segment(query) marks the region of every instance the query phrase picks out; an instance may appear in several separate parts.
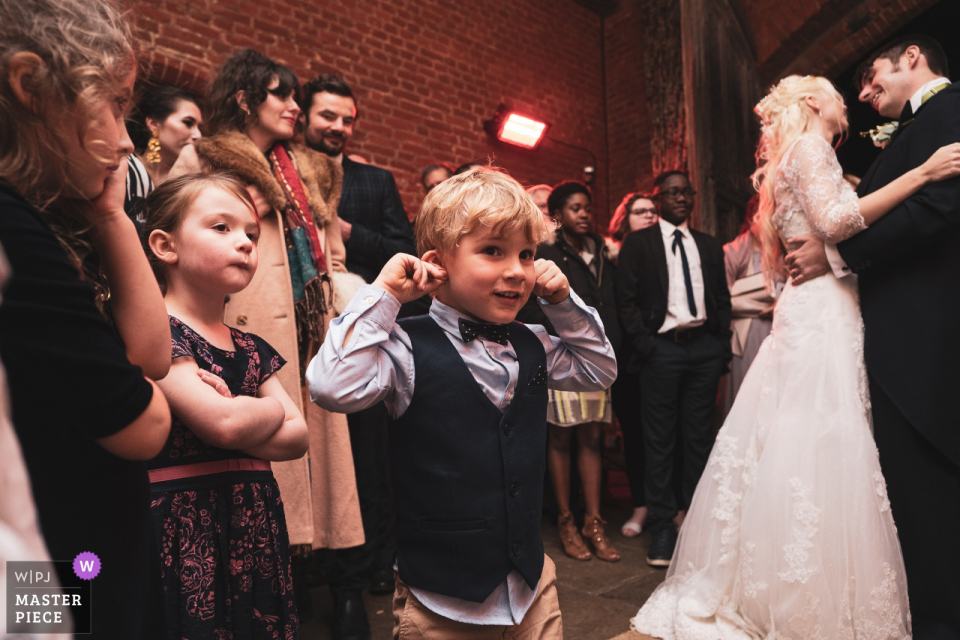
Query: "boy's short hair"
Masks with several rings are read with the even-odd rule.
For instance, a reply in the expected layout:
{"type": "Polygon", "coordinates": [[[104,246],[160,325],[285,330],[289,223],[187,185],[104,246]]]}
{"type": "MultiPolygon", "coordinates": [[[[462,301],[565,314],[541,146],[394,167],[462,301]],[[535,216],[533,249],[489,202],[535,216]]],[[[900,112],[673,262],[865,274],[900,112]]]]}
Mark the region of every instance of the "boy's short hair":
{"type": "Polygon", "coordinates": [[[545,222],[540,210],[516,180],[497,168],[481,167],[450,178],[438,185],[426,196],[417,218],[416,229],[418,252],[420,256],[431,250],[452,251],[461,238],[483,225],[498,233],[505,234],[523,232],[530,243],[537,245],[546,240],[552,233],[545,222]]]}

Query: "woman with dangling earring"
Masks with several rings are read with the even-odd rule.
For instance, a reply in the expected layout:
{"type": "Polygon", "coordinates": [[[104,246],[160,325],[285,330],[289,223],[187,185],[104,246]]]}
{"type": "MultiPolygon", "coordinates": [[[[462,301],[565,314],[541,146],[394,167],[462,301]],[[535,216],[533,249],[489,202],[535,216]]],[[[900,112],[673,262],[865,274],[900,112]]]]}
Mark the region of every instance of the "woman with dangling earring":
{"type": "Polygon", "coordinates": [[[128,120],[128,126],[136,152],[128,157],[128,171],[126,181],[126,196],[124,207],[128,214],[137,219],[137,203],[168,178],[171,169],[176,163],[184,149],[193,145],[201,136],[202,115],[197,96],[185,88],[164,84],[160,84],[146,90],[128,120]]]}

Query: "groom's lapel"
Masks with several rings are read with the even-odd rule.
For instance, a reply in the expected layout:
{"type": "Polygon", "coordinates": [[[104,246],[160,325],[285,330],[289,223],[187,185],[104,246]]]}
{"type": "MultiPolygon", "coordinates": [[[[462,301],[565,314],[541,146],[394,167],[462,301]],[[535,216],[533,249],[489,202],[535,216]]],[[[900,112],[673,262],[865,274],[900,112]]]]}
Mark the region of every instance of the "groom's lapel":
{"type": "Polygon", "coordinates": [[[873,179],[886,154],[890,153],[892,148],[903,131],[915,118],[912,107],[912,104],[908,101],[902,110],[897,128],[891,137],[889,142],[873,162],[868,171],[862,179],[860,184],[857,189],[858,196],[862,197],[872,192],[871,185],[873,179]]]}
{"type": "Polygon", "coordinates": [[[908,126],[912,123],[915,118],[911,102],[907,101],[902,111],[898,121],[899,123],[894,133],[891,137],[890,142],[887,146],[887,148],[893,145],[896,140],[908,126]]]}
{"type": "Polygon", "coordinates": [[[937,86],[928,93],[932,93],[926,100],[921,102],[915,113],[910,101],[907,102],[901,114],[898,127],[891,138],[889,147],[904,130],[913,123],[927,104],[932,100],[936,99],[939,93],[945,88],[951,85],[942,84],[937,86]]]}

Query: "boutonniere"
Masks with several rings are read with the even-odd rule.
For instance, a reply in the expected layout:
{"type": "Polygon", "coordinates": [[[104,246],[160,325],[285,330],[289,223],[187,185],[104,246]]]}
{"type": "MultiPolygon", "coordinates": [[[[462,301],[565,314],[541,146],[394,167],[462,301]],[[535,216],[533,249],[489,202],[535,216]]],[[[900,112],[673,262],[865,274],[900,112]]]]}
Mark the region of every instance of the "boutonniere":
{"type": "Polygon", "coordinates": [[[896,121],[886,123],[882,124],[875,128],[860,134],[863,137],[870,137],[876,147],[883,149],[889,144],[892,136],[900,124],[896,121]]]}

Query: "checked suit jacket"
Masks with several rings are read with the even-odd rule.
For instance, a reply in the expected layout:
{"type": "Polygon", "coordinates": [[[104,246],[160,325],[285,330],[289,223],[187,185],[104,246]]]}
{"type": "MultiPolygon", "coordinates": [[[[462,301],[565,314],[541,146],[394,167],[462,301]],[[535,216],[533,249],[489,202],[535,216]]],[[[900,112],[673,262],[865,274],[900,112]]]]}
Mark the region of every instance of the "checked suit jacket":
{"type": "MultiPolygon", "coordinates": [[[[960,177],[927,185],[862,232],[837,245],[841,257],[858,276],[865,335],[864,355],[868,372],[912,425],[954,463],[960,466],[960,432],[957,397],[960,390],[960,177]]],[[[861,181],[857,191],[860,197],[871,194],[924,162],[940,147],[960,141],[960,81],[931,97],[894,136],[861,181]]],[[[910,119],[909,102],[900,122],[910,119]]]]}
{"type": "Polygon", "coordinates": [[[397,253],[417,254],[412,228],[409,222],[393,176],[388,170],[355,162],[344,156],[342,161],[343,181],[342,193],[338,208],[339,217],[353,225],[349,241],[345,242],[346,254],[346,266],[349,271],[363,277],[368,283],[373,282],[386,262],[397,253]]]}

